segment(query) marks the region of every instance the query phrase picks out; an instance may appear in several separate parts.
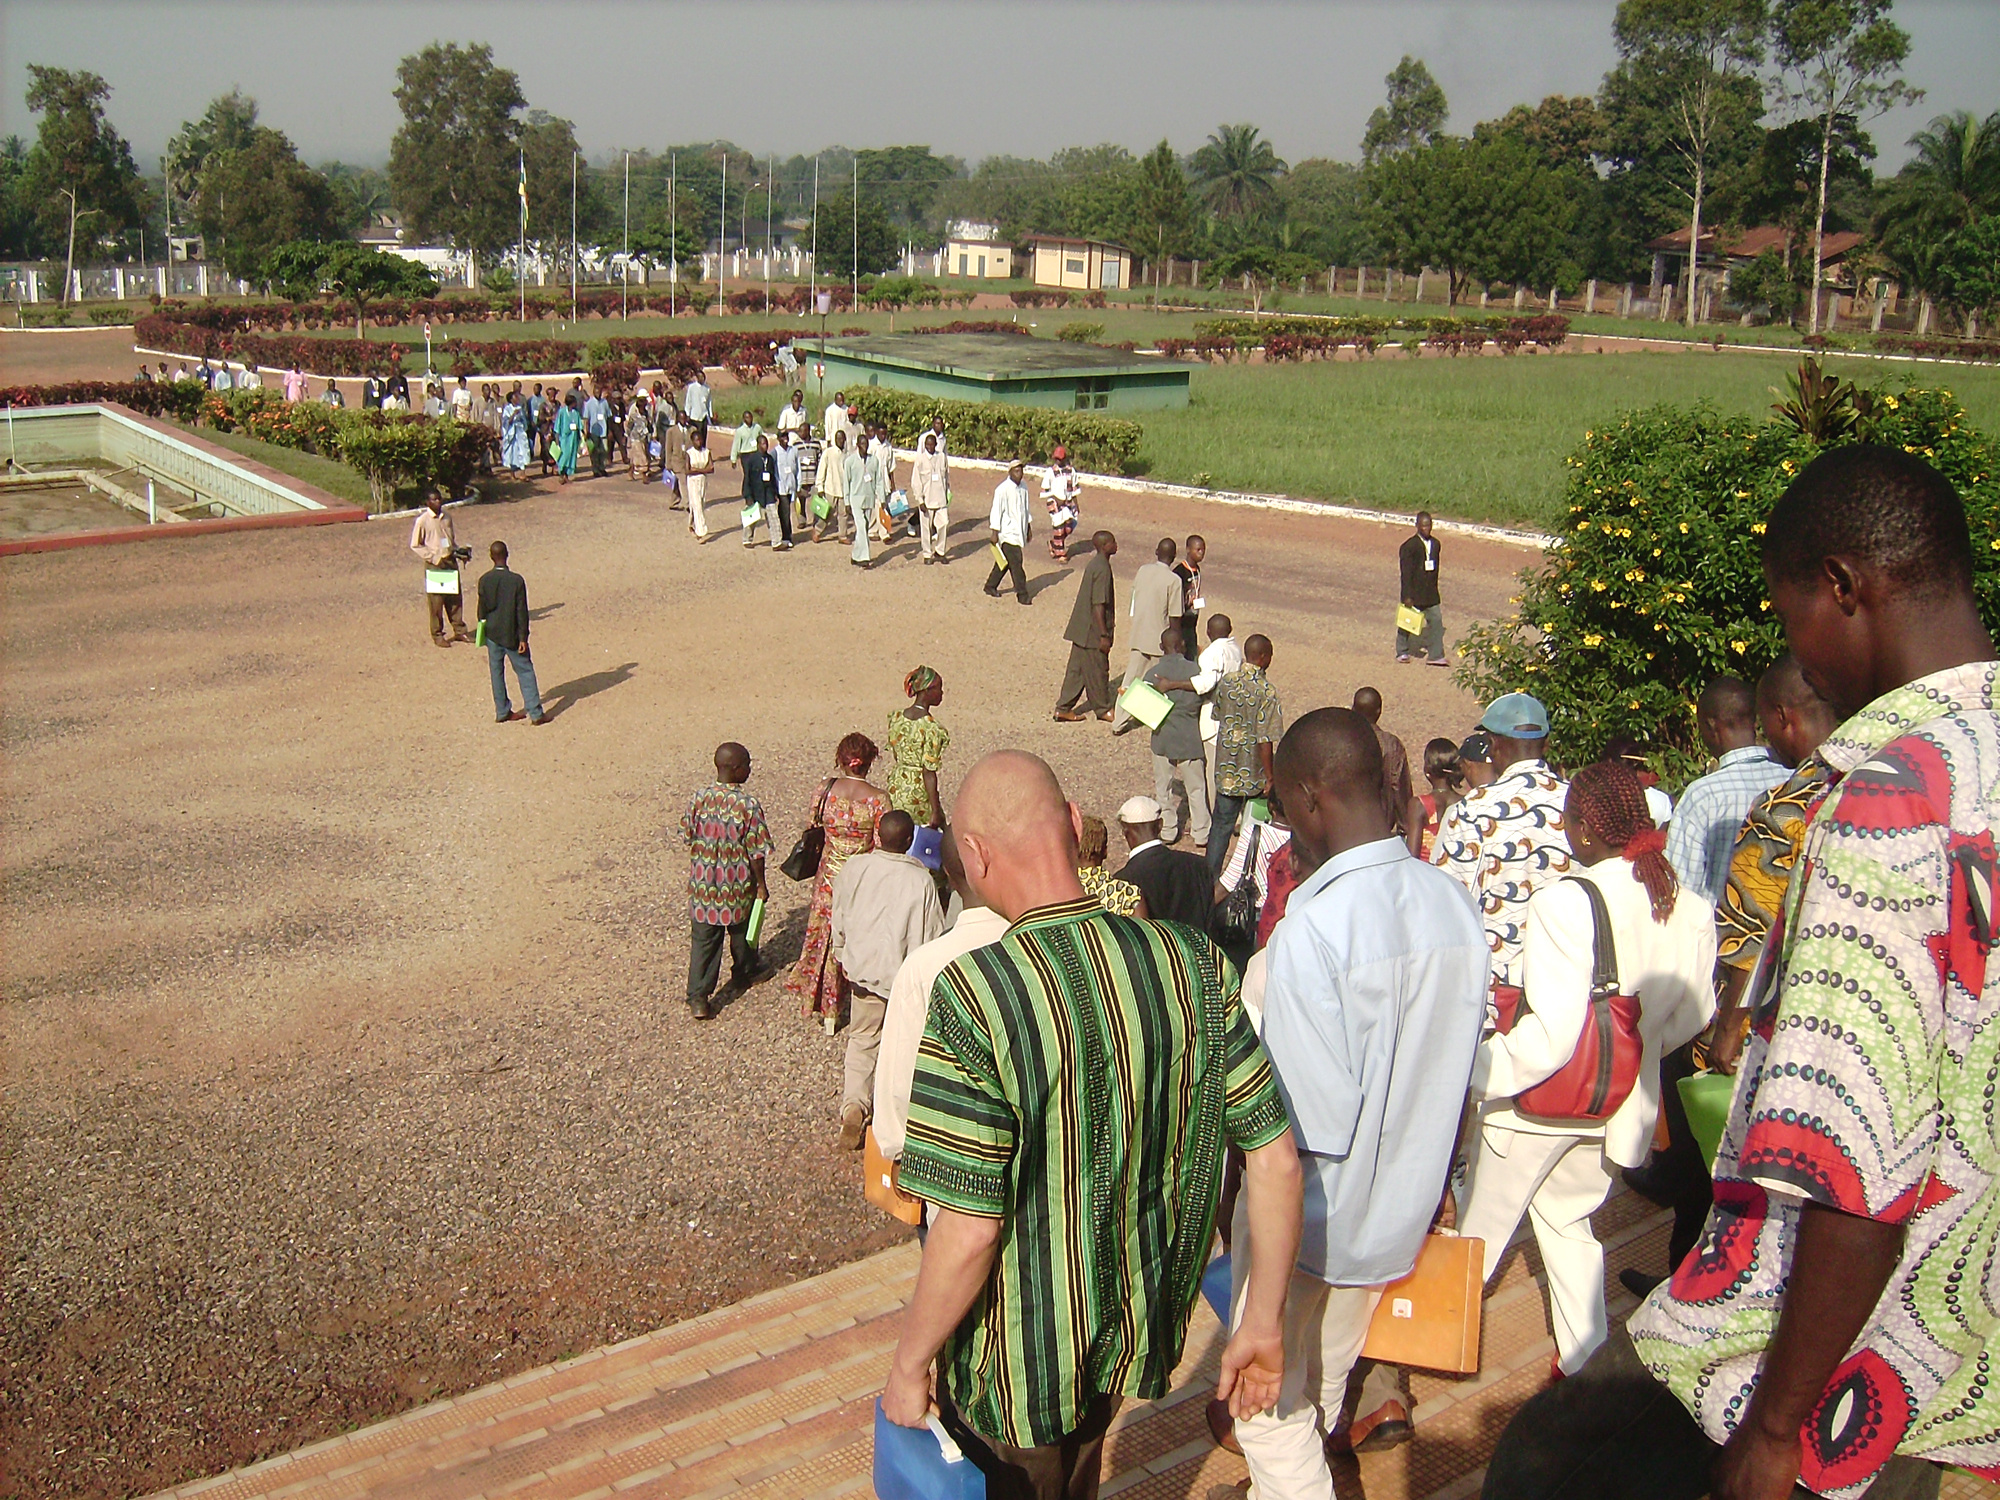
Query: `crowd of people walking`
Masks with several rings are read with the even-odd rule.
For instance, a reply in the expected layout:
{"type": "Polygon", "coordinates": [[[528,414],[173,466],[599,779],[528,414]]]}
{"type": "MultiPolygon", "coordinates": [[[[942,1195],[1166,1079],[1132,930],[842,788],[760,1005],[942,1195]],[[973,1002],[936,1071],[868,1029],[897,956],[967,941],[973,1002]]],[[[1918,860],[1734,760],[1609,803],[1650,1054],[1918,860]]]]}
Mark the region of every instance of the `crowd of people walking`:
{"type": "MultiPolygon", "coordinates": [[[[1371,687],[1289,721],[1268,676],[1274,644],[1213,615],[1199,660],[1186,654],[1200,608],[1200,551],[1163,541],[1133,590],[1131,659],[1115,706],[1104,679],[1118,613],[1107,575],[1117,539],[1098,532],[1071,617],[1059,722],[1131,709],[1152,733],[1156,783],[1115,810],[1127,857],[1038,756],[1012,749],[980,758],[946,797],[938,674],[916,667],[887,729],[895,771],[874,786],[875,743],[850,733],[814,797],[811,919],[787,987],[811,1016],[851,1023],[838,1140],[879,1150],[924,1221],[924,1265],[881,1400],[889,1421],[918,1426],[935,1413],[1000,1495],[1094,1495],[1104,1436],[1122,1400],[1164,1396],[1217,1235],[1231,1247],[1228,1329],[1211,1430],[1245,1455],[1257,1497],[1332,1496],[1328,1453],[1408,1441],[1417,1415],[1398,1370],[1361,1358],[1376,1307],[1438,1232],[1478,1239],[1490,1280],[1525,1217],[1542,1256],[1555,1352],[1544,1389],[1512,1421],[1483,1477],[1485,1495],[1937,1495],[1941,1465],[1995,1466],[2000,1417],[1981,1373],[2000,1312],[1964,1280],[1996,1257],[1993,932],[1999,663],[1979,617],[1963,504],[1922,458],[1859,445],[1827,452],[1801,472],[1770,515],[1761,560],[1791,651],[1754,684],[1719,675],[1694,707],[1713,769],[1667,800],[1644,747],[1616,741],[1588,764],[1558,764],[1547,709],[1527,692],[1507,692],[1413,763],[1371,687]],[[1604,1250],[1590,1223],[1620,1178],[1680,1212],[1668,1263],[1631,1279],[1644,1301],[1623,1326],[1608,1316],[1604,1250]],[[1676,1085],[1693,1073],[1736,1079],[1718,1151],[1700,1149],[1676,1085]]],[[[1402,571],[1419,614],[1438,555],[1423,525],[1402,571]]],[[[1394,654],[1442,660],[1441,636],[1421,617],[1394,654]]],[[[689,816],[721,796],[741,749],[725,745],[689,816]]],[[[731,869],[770,845],[759,814],[731,869]]]]}

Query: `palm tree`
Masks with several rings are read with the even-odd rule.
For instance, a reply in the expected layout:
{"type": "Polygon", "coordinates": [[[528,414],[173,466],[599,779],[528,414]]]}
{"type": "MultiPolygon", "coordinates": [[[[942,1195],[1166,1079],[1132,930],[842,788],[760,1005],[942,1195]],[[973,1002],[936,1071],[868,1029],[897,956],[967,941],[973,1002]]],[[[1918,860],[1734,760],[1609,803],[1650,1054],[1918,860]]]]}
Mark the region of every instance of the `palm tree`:
{"type": "Polygon", "coordinates": [[[1191,158],[1192,175],[1204,206],[1219,218],[1237,220],[1259,217],[1271,211],[1277,204],[1276,179],[1288,169],[1253,124],[1220,125],[1191,158]]]}
{"type": "Polygon", "coordinates": [[[1950,237],[1989,214],[2000,213],[2000,111],[1980,121],[1970,111],[1958,110],[1938,117],[1909,140],[1915,155],[1886,187],[1873,227],[1884,258],[1905,286],[1930,298],[1941,292],[1940,270],[1950,237]]]}

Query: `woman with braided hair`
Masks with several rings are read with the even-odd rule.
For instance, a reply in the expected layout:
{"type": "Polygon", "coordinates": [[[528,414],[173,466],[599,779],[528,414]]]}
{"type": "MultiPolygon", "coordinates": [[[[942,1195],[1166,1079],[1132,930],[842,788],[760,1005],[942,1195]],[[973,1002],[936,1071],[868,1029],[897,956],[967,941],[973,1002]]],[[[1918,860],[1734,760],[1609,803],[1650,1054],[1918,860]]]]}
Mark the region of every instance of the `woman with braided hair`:
{"type": "Polygon", "coordinates": [[[904,679],[904,692],[912,700],[906,708],[890,712],[885,743],[893,762],[887,785],[892,807],[908,813],[918,825],[939,829],[945,825],[937,778],[951,736],[930,712],[943,701],[943,679],[933,668],[919,664],[904,679]]]}
{"type": "Polygon", "coordinates": [[[1523,953],[1524,1012],[1510,1032],[1485,1037],[1473,1068],[1471,1092],[1480,1109],[1480,1127],[1459,1219],[1459,1232],[1485,1241],[1485,1277],[1491,1281],[1524,1211],[1530,1218],[1548,1277],[1556,1376],[1576,1372],[1607,1337],[1603,1251],[1591,1232],[1590,1215],[1605,1201],[1617,1168],[1645,1162],[1659,1110],[1659,1058],[1698,1034],[1714,1013],[1711,977],[1716,945],[1712,907],[1697,894],[1679,889],[1637,775],[1621,762],[1585,766],[1573,776],[1563,812],[1576,872],[1537,890],[1527,905],[1523,953]],[[1639,998],[1642,1056],[1633,1090],[1608,1121],[1539,1118],[1520,1108],[1515,1097],[1552,1077],[1571,1060],[1589,1015],[1597,926],[1587,885],[1597,888],[1608,921],[1602,938],[1614,948],[1618,993],[1639,998]]]}

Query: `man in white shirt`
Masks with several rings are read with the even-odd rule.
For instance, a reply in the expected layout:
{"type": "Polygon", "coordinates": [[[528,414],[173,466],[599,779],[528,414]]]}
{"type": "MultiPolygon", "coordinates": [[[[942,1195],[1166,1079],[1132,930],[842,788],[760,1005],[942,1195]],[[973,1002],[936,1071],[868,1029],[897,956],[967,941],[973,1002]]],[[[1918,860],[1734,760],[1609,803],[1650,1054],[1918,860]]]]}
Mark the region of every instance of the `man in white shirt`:
{"type": "Polygon", "coordinates": [[[789,404],[781,411],[777,423],[779,433],[791,432],[797,440],[803,440],[809,428],[809,419],[803,405],[803,389],[794,389],[789,404]]]}
{"type": "Polygon", "coordinates": [[[969,895],[953,831],[947,826],[940,849],[943,873],[964,904],[957,921],[945,932],[911,953],[894,975],[883,1022],[875,1076],[872,1123],[879,1152],[890,1162],[901,1158],[911,1090],[917,1055],[925,1031],[932,989],[940,973],[956,959],[1004,938],[1010,924],[1004,916],[982,905],[969,895]]]}
{"type": "Polygon", "coordinates": [[[919,520],[921,553],[925,564],[949,561],[946,546],[949,522],[948,506],[949,486],[948,462],[934,431],[924,433],[921,447],[914,460],[909,492],[919,520]]]}
{"type": "Polygon", "coordinates": [[[867,570],[872,564],[869,542],[872,516],[879,504],[874,466],[869,462],[867,434],[863,433],[856,437],[844,460],[844,472],[846,500],[854,531],[850,563],[867,570]]]}
{"type": "Polygon", "coordinates": [[[1210,789],[1215,788],[1216,748],[1220,725],[1214,710],[1214,689],[1221,679],[1244,664],[1244,652],[1233,636],[1233,623],[1227,615],[1218,613],[1211,616],[1208,625],[1209,644],[1201,651],[1197,664],[1198,670],[1191,680],[1194,691],[1202,696],[1199,720],[1210,789]]]}
{"type": "Polygon", "coordinates": [[[851,987],[851,1002],[842,1091],[840,1144],[843,1149],[860,1149],[872,1105],[878,1055],[887,1003],[895,978],[909,955],[944,931],[943,913],[929,869],[908,853],[916,825],[908,813],[896,809],[882,816],[877,830],[878,848],[849,858],[833,881],[830,936],[832,951],[851,987]]]}
{"type": "Polygon", "coordinates": [[[450,397],[450,409],[453,420],[469,425],[472,419],[473,395],[466,377],[458,376],[450,397]]]}
{"type": "MultiPolygon", "coordinates": [[[[822,441],[831,444],[835,433],[847,430],[848,426],[846,403],[837,395],[825,408],[821,433],[822,441]]],[[[850,430],[848,434],[848,447],[852,446],[853,434],[850,430]]]]}
{"type": "MultiPolygon", "coordinates": [[[[777,512],[782,539],[773,549],[791,551],[792,507],[800,495],[800,447],[794,443],[795,430],[780,423],[777,446],[773,453],[776,474],[777,512]]],[[[805,518],[802,512],[799,520],[802,526],[805,518]]]]}
{"type": "Polygon", "coordinates": [[[1023,562],[1023,551],[1030,536],[1029,497],[1024,481],[1025,464],[1017,459],[1010,465],[1007,478],[995,490],[989,524],[992,541],[1000,555],[994,562],[983,590],[990,597],[997,597],[1003,572],[1013,577],[1018,602],[1025,606],[1031,603],[1023,562]]]}
{"type": "Polygon", "coordinates": [[[891,528],[885,517],[885,509],[895,488],[895,448],[885,425],[877,422],[873,428],[869,452],[870,461],[874,471],[877,494],[877,505],[874,518],[877,539],[887,545],[893,538],[891,528]]]}
{"type": "Polygon", "coordinates": [[[686,419],[691,423],[707,424],[712,415],[712,392],[703,380],[701,372],[697,372],[684,387],[680,408],[686,419]]]}

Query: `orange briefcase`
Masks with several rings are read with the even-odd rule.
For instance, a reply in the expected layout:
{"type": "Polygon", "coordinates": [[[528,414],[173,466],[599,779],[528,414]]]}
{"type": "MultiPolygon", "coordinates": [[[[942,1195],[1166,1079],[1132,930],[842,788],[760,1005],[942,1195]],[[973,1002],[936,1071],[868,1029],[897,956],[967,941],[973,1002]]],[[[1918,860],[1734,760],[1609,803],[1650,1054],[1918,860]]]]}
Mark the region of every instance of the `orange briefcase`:
{"type": "MultiPolygon", "coordinates": [[[[881,1154],[871,1126],[865,1132],[863,1149],[864,1171],[864,1191],[867,1201],[904,1223],[915,1226],[923,1222],[923,1201],[900,1191],[896,1184],[896,1166],[881,1154]]],[[[1475,1359],[1477,1341],[1475,1328],[1475,1359]]]]}
{"type": "Polygon", "coordinates": [[[1411,1274],[1385,1288],[1370,1325],[1361,1355],[1376,1361],[1456,1374],[1471,1374],[1479,1370],[1483,1281],[1483,1240],[1433,1232],[1427,1235],[1411,1274]]]}

